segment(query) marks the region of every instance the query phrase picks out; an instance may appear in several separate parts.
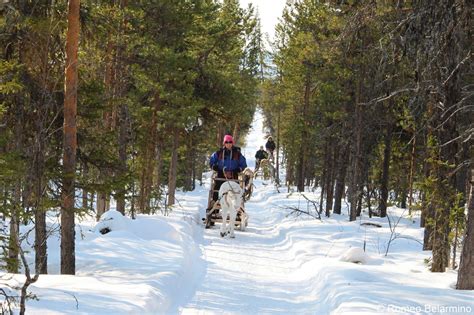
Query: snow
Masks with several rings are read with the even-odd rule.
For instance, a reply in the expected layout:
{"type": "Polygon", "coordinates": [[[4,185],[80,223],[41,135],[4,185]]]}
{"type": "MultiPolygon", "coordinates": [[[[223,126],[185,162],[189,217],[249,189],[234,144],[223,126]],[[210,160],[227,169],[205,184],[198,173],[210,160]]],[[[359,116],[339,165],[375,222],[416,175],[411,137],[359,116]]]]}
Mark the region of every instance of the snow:
{"type": "MultiPolygon", "coordinates": [[[[235,230],[235,239],[219,237],[219,224],[210,229],[204,229],[201,219],[204,215],[210,182],[210,173],[205,173],[205,184],[192,192],[178,192],[177,197],[179,203],[169,215],[139,215],[135,221],[115,211],[106,212],[97,223],[93,218],[83,218],[76,226],[76,276],[59,275],[59,241],[58,232],[48,239],[49,275],[41,275],[38,281],[29,288],[39,299],[27,301],[27,314],[375,314],[472,314],[474,309],[474,291],[455,291],[457,272],[450,270],[445,273],[431,273],[425,262],[432,253],[422,250],[423,230],[419,226],[419,215],[410,216],[402,209],[391,207],[389,213],[393,223],[402,217],[393,234],[386,218],[368,218],[364,211],[362,220],[349,223],[346,207],[343,213],[319,220],[310,217],[289,215],[288,207],[312,208],[301,195],[281,186],[278,191],[271,181],[255,180],[255,189],[250,201],[245,204],[250,224],[245,232],[235,230]],[[99,231],[106,227],[111,231],[104,235],[99,231]],[[389,240],[395,236],[386,255],[389,240]],[[363,225],[367,221],[381,226],[363,225]]],[[[243,150],[250,168],[255,165],[254,155],[259,146],[264,144],[261,113],[257,111],[252,128],[243,150]]],[[[310,199],[319,201],[319,191],[304,193],[310,199]]],[[[17,282],[21,285],[25,277],[18,275],[8,283],[17,282]]],[[[51,228],[58,225],[52,216],[48,223],[51,228]]],[[[34,259],[31,251],[27,257],[33,265],[34,259]]]]}
{"type": "Polygon", "coordinates": [[[346,253],[344,253],[340,260],[342,261],[356,263],[365,264],[370,261],[370,258],[367,254],[363,249],[364,248],[355,247],[354,248],[350,248],[346,253]]]}

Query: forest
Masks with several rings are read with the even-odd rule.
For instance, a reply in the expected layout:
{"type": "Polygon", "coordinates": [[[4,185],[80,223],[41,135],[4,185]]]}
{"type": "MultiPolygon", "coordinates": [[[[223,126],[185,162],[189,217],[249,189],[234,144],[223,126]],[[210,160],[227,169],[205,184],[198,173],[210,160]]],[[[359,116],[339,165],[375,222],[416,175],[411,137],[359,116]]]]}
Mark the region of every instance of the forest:
{"type": "MultiPolygon", "coordinates": [[[[94,210],[98,218],[109,206],[110,198],[117,200],[117,210],[132,217],[137,213],[154,213],[174,204],[176,186],[190,191],[202,175],[209,152],[217,147],[225,132],[232,132],[237,139],[248,127],[255,109],[260,38],[258,20],[252,8],[241,10],[237,1],[145,1],[134,4],[123,1],[81,1],[69,1],[69,11],[65,2],[19,0],[3,3],[0,22],[2,50],[0,92],[0,164],[1,210],[4,216],[10,218],[11,226],[5,262],[8,271],[17,272],[19,267],[18,252],[18,225],[33,220],[35,224],[36,242],[35,247],[37,272],[47,273],[46,224],[46,210],[61,209],[61,214],[74,213],[61,227],[62,237],[69,229],[69,240],[63,249],[73,253],[73,233],[74,217],[94,210]],[[76,65],[76,78],[72,87],[77,114],[72,115],[71,127],[67,132],[75,134],[70,149],[66,150],[66,133],[66,89],[65,68],[69,63],[76,65]],[[76,53],[68,54],[69,26],[76,19],[76,53]],[[65,206],[64,201],[68,196],[74,199],[65,206]],[[76,156],[66,159],[66,152],[76,156]],[[66,161],[75,164],[67,169],[66,161]],[[75,2],[77,11],[70,10],[75,2]]],[[[64,253],[70,261],[63,273],[74,273],[74,256],[64,253]]]]}
{"type": "Polygon", "coordinates": [[[285,186],[300,192],[321,188],[319,211],[327,216],[340,213],[344,202],[349,205],[350,221],[355,221],[366,208],[370,216],[385,217],[390,204],[421,214],[425,250],[432,250],[431,272],[445,272],[447,268],[459,269],[457,289],[474,289],[474,210],[473,185],[474,127],[472,45],[472,2],[467,0],[331,0],[288,0],[276,30],[276,39],[268,44],[262,32],[258,12],[251,6],[241,9],[238,0],[215,0],[91,1],[9,0],[0,2],[0,212],[3,216],[1,270],[17,274],[25,264],[22,243],[26,236],[20,233],[20,225],[34,224],[35,273],[48,274],[47,215],[55,215],[61,223],[61,274],[75,274],[75,220],[86,215],[101,216],[114,200],[117,211],[132,218],[139,214],[156,214],[173,208],[176,190],[191,191],[202,181],[202,172],[209,170],[208,156],[220,146],[224,134],[232,134],[238,143],[244,141],[257,106],[263,110],[266,126],[277,142],[276,168],[286,167],[285,186]]]}
{"type": "Polygon", "coordinates": [[[368,208],[369,216],[387,216],[387,206],[395,204],[410,211],[420,211],[425,234],[423,248],[433,252],[431,267],[432,272],[444,272],[448,266],[456,269],[462,237],[466,231],[459,275],[459,288],[473,288],[474,262],[473,251],[474,205],[472,196],[474,141],[472,42],[472,4],[468,1],[294,1],[287,5],[276,31],[273,76],[262,83],[261,103],[273,133],[277,135],[285,157],[287,184],[302,192],[309,187],[321,187],[320,213],[341,213],[341,204],[347,202],[350,206],[350,220],[356,220],[363,208],[368,208]],[[465,221],[468,208],[470,221],[465,221]]]}

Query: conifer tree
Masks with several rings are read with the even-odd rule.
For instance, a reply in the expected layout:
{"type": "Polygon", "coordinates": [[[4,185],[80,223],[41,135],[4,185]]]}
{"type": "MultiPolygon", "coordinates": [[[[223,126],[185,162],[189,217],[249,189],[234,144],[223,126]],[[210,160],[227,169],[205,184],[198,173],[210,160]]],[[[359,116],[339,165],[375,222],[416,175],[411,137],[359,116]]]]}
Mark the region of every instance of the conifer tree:
{"type": "Polygon", "coordinates": [[[77,135],[76,125],[78,74],[77,70],[79,37],[80,27],[79,22],[80,0],[70,0],[68,8],[68,29],[66,39],[65,87],[64,114],[64,134],[63,175],[62,198],[61,221],[61,274],[75,274],[75,222],[74,218],[75,214],[75,183],[74,185],[76,162],[77,135]]]}

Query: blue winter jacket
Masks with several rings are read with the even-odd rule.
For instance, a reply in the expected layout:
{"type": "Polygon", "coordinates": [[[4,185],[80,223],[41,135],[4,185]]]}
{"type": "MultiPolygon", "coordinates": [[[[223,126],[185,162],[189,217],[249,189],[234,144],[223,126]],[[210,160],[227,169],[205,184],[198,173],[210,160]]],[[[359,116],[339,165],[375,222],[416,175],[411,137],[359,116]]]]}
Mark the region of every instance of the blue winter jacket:
{"type": "Polygon", "coordinates": [[[213,168],[213,166],[217,164],[218,170],[220,173],[224,170],[234,172],[240,172],[247,167],[246,160],[237,147],[232,147],[231,151],[223,148],[213,153],[210,158],[210,167],[213,168]]]}

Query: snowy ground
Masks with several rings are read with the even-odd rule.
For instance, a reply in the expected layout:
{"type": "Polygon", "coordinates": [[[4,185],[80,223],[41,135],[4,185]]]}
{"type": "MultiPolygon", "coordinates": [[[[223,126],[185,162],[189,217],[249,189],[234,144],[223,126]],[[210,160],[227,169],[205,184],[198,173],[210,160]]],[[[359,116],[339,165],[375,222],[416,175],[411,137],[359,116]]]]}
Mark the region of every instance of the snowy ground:
{"type": "MultiPolygon", "coordinates": [[[[206,230],[201,222],[207,202],[209,183],[207,179],[205,185],[190,193],[178,193],[179,204],[170,216],[139,216],[137,220],[124,218],[114,211],[108,212],[98,226],[93,220],[82,220],[77,227],[77,276],[59,276],[59,239],[52,236],[49,241],[49,275],[40,276],[39,281],[29,288],[40,300],[28,300],[26,314],[382,314],[474,314],[474,292],[453,290],[457,275],[454,271],[436,274],[429,271],[425,261],[431,253],[422,251],[423,230],[419,228],[419,217],[405,214],[396,229],[398,236],[392,243],[387,257],[385,253],[391,234],[387,219],[368,219],[366,215],[360,220],[349,224],[345,208],[343,214],[317,220],[303,217],[288,216],[290,206],[306,209],[308,203],[298,193],[288,193],[286,187],[280,187],[280,194],[270,181],[256,180],[254,194],[245,207],[251,219],[246,232],[236,231],[236,239],[221,238],[216,227],[206,230]],[[98,232],[104,224],[112,227],[112,232],[103,235],[98,232]],[[380,224],[381,228],[360,224],[368,221],[380,224]]],[[[254,155],[259,146],[264,144],[261,114],[257,114],[244,151],[250,166],[254,166],[254,155]]],[[[395,222],[403,213],[402,209],[390,208],[390,215],[395,222]]],[[[312,200],[319,200],[317,191],[305,195],[312,200]]],[[[8,282],[23,281],[22,277],[18,276],[8,282]]]]}

